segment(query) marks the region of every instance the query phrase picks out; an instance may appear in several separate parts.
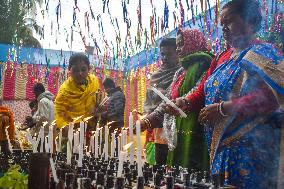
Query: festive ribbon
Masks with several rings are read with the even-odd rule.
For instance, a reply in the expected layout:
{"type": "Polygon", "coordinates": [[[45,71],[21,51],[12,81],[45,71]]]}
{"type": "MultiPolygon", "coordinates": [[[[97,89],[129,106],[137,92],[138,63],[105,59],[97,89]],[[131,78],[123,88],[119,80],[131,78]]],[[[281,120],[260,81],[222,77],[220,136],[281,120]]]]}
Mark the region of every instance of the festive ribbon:
{"type": "Polygon", "coordinates": [[[138,21],[138,25],[141,29],[142,27],[142,17],[141,13],[142,15],[141,10],[141,0],[139,0],[139,4],[137,10],[138,21]]]}
{"type": "Polygon", "coordinates": [[[89,21],[89,12],[87,12],[89,11],[85,12],[84,17],[85,24],[85,28],[87,28],[88,34],[90,32],[89,21]]]}
{"type": "Polygon", "coordinates": [[[128,14],[128,13],[125,0],[123,2],[122,0],[123,14],[123,18],[124,22],[126,22],[128,14]]]}
{"type": "Polygon", "coordinates": [[[191,0],[191,5],[192,19],[193,25],[195,25],[195,18],[194,10],[193,6],[194,8],[193,4],[194,0],[191,0]]]}
{"type": "Polygon", "coordinates": [[[174,22],[174,28],[176,28],[176,22],[177,18],[174,10],[173,14],[174,22]]]}
{"type": "Polygon", "coordinates": [[[61,0],[59,0],[58,4],[56,8],[56,15],[57,19],[58,31],[59,29],[59,15],[61,19],[61,0]]]}
{"type": "Polygon", "coordinates": [[[167,1],[165,0],[164,11],[164,23],[163,21],[164,27],[161,29],[163,32],[164,28],[169,28],[168,24],[169,22],[169,9],[167,3],[167,1]]]}
{"type": "Polygon", "coordinates": [[[49,9],[49,0],[45,0],[46,8],[47,13],[49,9]]]}
{"type": "Polygon", "coordinates": [[[181,19],[180,22],[180,26],[184,26],[184,10],[181,0],[179,0],[180,11],[180,15],[181,19]]]}
{"type": "Polygon", "coordinates": [[[109,4],[109,0],[102,0],[103,4],[103,13],[105,13],[105,8],[107,7],[108,8],[108,12],[110,15],[109,4]]]}
{"type": "Polygon", "coordinates": [[[91,12],[91,16],[93,20],[97,20],[96,19],[94,15],[93,10],[92,11],[90,0],[88,0],[90,12],[91,12]]]}

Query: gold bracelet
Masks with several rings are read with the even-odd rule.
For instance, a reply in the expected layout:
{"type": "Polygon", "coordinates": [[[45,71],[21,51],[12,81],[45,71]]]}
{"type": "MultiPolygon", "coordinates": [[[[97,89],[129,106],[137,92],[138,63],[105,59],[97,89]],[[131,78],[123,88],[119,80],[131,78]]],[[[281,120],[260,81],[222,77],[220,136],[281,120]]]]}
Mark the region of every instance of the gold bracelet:
{"type": "Polygon", "coordinates": [[[142,119],[146,122],[147,128],[148,129],[152,129],[152,126],[150,120],[147,118],[142,119]]]}
{"type": "Polygon", "coordinates": [[[223,106],[224,102],[223,101],[219,103],[218,106],[218,110],[220,114],[224,117],[225,117],[229,116],[225,114],[222,109],[223,109],[223,106]]]}

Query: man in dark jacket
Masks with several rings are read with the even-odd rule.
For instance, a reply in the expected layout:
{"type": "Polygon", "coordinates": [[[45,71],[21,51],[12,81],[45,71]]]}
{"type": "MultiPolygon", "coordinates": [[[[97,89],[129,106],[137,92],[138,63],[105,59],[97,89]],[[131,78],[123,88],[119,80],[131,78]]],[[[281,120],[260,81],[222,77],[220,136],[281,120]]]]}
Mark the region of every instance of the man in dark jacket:
{"type": "Polygon", "coordinates": [[[102,120],[110,123],[110,132],[113,132],[114,129],[118,128],[118,129],[124,126],[124,116],[125,100],[125,96],[120,87],[117,87],[112,79],[108,78],[106,78],[103,83],[104,88],[107,95],[108,99],[105,104],[105,110],[101,115],[102,120]]]}

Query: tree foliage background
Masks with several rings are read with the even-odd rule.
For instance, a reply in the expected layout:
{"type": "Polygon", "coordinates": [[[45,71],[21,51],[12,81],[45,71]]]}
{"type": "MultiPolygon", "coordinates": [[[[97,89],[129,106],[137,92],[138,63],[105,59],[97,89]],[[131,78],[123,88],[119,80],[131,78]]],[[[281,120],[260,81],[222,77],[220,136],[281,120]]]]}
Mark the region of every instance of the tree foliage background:
{"type": "Polygon", "coordinates": [[[35,38],[33,34],[36,33],[42,36],[42,28],[37,25],[35,21],[36,7],[42,4],[42,0],[0,0],[0,43],[8,44],[12,44],[21,46],[30,47],[40,48],[41,46],[39,41],[35,38]]]}

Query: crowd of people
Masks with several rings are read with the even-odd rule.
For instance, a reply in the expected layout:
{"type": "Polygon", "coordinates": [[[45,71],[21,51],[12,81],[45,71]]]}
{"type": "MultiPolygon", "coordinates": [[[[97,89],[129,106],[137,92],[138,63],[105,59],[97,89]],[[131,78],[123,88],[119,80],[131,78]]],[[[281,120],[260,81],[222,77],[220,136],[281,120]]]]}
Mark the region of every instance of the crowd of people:
{"type": "MultiPolygon", "coordinates": [[[[203,33],[196,29],[179,29],[176,38],[164,38],[160,44],[160,56],[163,63],[159,69],[151,75],[149,85],[156,88],[164,94],[186,113],[188,117],[181,117],[179,111],[170,105],[163,102],[161,98],[149,88],[146,94],[143,119],[141,119],[141,129],[147,131],[145,143],[154,144],[155,163],[159,165],[178,166],[190,169],[203,170],[210,170],[212,175],[224,175],[225,183],[241,188],[276,188],[280,181],[284,170],[284,158],[281,134],[283,125],[284,91],[284,62],[282,53],[271,44],[256,39],[256,34],[260,28],[262,19],[260,4],[255,0],[233,0],[223,6],[220,21],[222,27],[223,37],[226,41],[227,47],[224,51],[216,55],[212,54],[209,42],[203,33]]],[[[105,79],[101,88],[98,77],[90,73],[90,63],[88,57],[81,53],[77,53],[70,56],[69,67],[70,77],[62,84],[56,97],[46,90],[41,83],[37,83],[34,87],[35,100],[30,103],[31,116],[27,117],[24,125],[37,133],[45,120],[50,124],[55,119],[57,128],[64,128],[70,122],[75,120],[75,128],[80,119],[75,119],[82,115],[86,117],[93,116],[92,121],[88,122],[87,130],[94,131],[99,120],[103,124],[110,123],[111,132],[124,126],[124,119],[125,97],[122,91],[111,78],[105,79]],[[107,94],[105,98],[101,100],[101,89],[107,94]]],[[[1,106],[0,119],[0,129],[5,129],[5,125],[11,125],[13,118],[7,109],[1,106]]],[[[0,132],[0,138],[3,143],[7,137],[0,132]]],[[[13,139],[14,134],[11,128],[9,136],[13,139]]]]}

